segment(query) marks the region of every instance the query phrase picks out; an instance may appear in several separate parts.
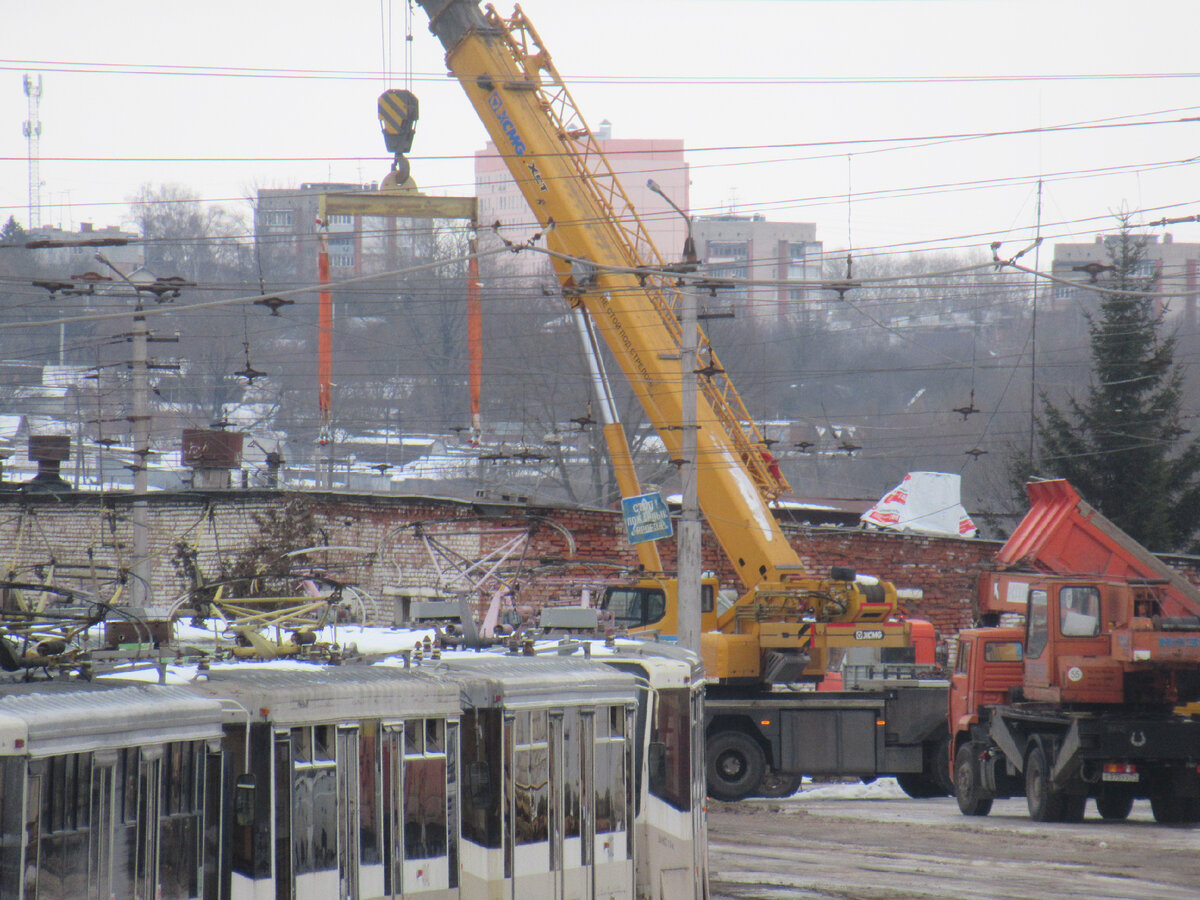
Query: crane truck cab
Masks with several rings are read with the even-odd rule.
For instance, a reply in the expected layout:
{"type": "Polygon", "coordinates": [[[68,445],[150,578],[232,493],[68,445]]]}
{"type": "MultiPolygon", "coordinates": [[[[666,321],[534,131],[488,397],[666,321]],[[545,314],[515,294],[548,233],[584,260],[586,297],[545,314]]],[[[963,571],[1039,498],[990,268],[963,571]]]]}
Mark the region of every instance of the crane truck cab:
{"type": "MultiPolygon", "coordinates": [[[[678,633],[678,601],[676,580],[663,578],[643,578],[634,582],[607,586],[600,601],[600,609],[610,614],[615,628],[633,634],[651,634],[673,641],[678,633]]],[[[707,577],[701,579],[701,630],[716,629],[720,590],[717,578],[707,577]]]]}
{"type": "Polygon", "coordinates": [[[960,810],[967,815],[987,815],[995,798],[1026,796],[1031,817],[1039,821],[1081,821],[1088,798],[1094,798],[1102,819],[1124,819],[1136,798],[1149,798],[1157,822],[1179,823],[1200,821],[1200,721],[1176,712],[1176,707],[1200,697],[1200,618],[1192,616],[1158,617],[1162,602],[1153,583],[1066,576],[1029,576],[1024,628],[981,628],[961,632],[950,693],[948,725],[953,739],[953,777],[960,810]]]}

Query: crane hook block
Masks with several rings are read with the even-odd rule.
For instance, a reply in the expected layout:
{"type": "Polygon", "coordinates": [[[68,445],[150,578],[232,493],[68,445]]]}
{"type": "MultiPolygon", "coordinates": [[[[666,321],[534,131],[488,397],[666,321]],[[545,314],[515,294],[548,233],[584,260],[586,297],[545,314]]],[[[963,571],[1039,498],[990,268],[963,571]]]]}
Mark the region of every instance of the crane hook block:
{"type": "Polygon", "coordinates": [[[409,90],[389,89],[378,97],[378,112],[386,148],[398,158],[411,149],[416,123],[419,117],[419,106],[417,97],[409,90]]]}

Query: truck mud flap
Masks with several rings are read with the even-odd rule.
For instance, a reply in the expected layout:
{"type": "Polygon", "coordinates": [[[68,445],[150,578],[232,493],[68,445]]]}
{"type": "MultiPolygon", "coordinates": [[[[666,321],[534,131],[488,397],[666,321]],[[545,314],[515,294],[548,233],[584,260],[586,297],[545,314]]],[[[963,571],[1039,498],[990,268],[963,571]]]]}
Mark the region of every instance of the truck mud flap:
{"type": "Polygon", "coordinates": [[[1019,740],[1002,716],[996,715],[991,717],[990,730],[990,736],[1016,770],[1023,773],[1024,769],[1024,755],[1023,740],[1019,740]]]}

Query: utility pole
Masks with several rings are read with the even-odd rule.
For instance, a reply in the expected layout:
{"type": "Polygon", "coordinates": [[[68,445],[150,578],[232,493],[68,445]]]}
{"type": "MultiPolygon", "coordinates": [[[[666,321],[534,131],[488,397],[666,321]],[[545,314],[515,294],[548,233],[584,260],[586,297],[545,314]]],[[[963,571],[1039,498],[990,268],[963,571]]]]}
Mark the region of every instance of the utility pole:
{"type": "Polygon", "coordinates": [[[148,360],[147,344],[148,335],[141,296],[137,291],[131,336],[132,404],[133,448],[135,457],[134,470],[134,499],[132,509],[133,551],[134,558],[130,605],[149,609],[153,599],[151,584],[152,568],[149,556],[149,533],[147,493],[148,489],[148,459],[150,452],[150,434],[148,360]]]}
{"type": "MultiPolygon", "coordinates": [[[[681,287],[680,343],[681,429],[680,473],[682,492],[681,514],[677,537],[677,563],[678,641],[680,645],[697,653],[701,651],[701,580],[702,562],[701,529],[697,486],[698,424],[697,417],[698,387],[697,383],[698,353],[697,299],[693,289],[686,284],[681,287]]],[[[691,217],[685,212],[652,179],[647,181],[647,187],[660,196],[685,220],[687,227],[683,269],[694,270],[697,264],[691,217]]]]}
{"type": "Polygon", "coordinates": [[[110,269],[133,290],[134,307],[133,327],[127,338],[132,346],[130,360],[132,391],[130,421],[133,435],[134,481],[131,522],[133,541],[133,562],[128,604],[148,611],[153,603],[152,579],[153,567],[151,559],[148,506],[148,460],[152,452],[150,444],[149,369],[178,369],[174,364],[155,364],[149,359],[148,346],[149,341],[175,341],[179,338],[152,338],[147,328],[142,295],[149,292],[159,304],[177,298],[184,283],[180,278],[160,279],[146,272],[133,273],[137,283],[122,272],[101,253],[97,253],[95,259],[110,269]]]}

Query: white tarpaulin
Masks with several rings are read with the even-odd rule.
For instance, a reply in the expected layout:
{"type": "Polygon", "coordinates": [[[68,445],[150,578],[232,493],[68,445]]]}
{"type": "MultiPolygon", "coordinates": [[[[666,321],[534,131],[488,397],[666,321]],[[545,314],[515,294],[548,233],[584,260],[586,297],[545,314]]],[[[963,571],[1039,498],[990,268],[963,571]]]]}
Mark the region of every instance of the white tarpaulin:
{"type": "Polygon", "coordinates": [[[961,477],[955,473],[913,472],[908,474],[898,486],[889,492],[860,518],[864,523],[882,528],[969,537],[975,536],[977,529],[961,503],[961,477]]]}

